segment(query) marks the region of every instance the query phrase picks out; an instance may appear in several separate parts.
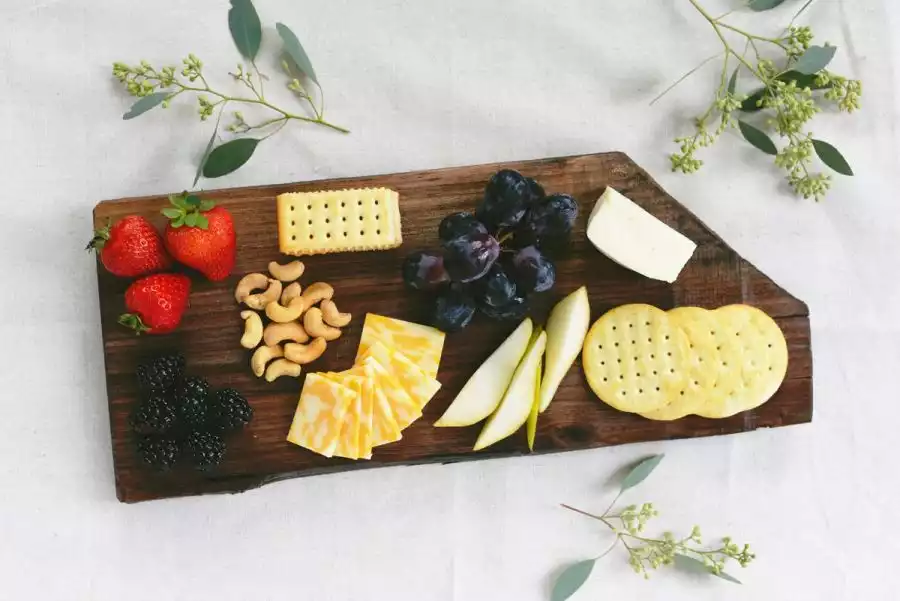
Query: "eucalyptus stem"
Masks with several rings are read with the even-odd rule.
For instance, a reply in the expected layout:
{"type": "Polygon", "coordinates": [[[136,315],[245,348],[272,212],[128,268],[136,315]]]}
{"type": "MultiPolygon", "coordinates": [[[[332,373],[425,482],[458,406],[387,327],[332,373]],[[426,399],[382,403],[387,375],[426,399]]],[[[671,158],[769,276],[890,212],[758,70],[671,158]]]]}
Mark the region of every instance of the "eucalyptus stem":
{"type": "Polygon", "coordinates": [[[645,503],[639,507],[634,505],[627,507],[617,514],[609,513],[615,504],[615,500],[603,514],[598,515],[564,504],[563,508],[601,522],[608,527],[615,537],[611,545],[593,561],[606,557],[620,543],[627,552],[630,566],[637,573],[649,578],[649,570],[673,563],[677,554],[698,558],[712,574],[720,574],[728,561],[733,560],[745,568],[755,557],[748,544],[740,547],[728,537],[724,537],[722,546],[712,549],[706,549],[699,546],[703,542],[699,526],[694,526],[689,535],[677,540],[670,532],[665,532],[661,538],[646,537],[641,534],[649,520],[659,514],[650,503],[645,503]],[[612,518],[622,521],[621,527],[611,523],[612,518]]]}
{"type": "MultiPolygon", "coordinates": [[[[836,51],[832,46],[811,46],[813,35],[809,27],[795,27],[792,22],[779,37],[754,34],[724,21],[730,12],[715,18],[698,0],[687,0],[712,28],[722,47],[723,65],[715,95],[707,110],[694,121],[695,129],[693,135],[675,138],[681,150],[670,157],[673,170],[688,173],[696,172],[704,163],[696,157],[697,151],[712,145],[728,129],[740,126],[741,133],[753,146],[775,157],[776,165],[786,170],[789,183],[799,195],[820,200],[831,186],[830,175],[810,171],[813,154],[817,155],[827,166],[844,175],[852,175],[852,170],[836,148],[811,136],[806,130],[806,125],[820,110],[820,97],[813,97],[814,90],[825,90],[824,100],[836,103],[840,110],[850,113],[860,108],[861,82],[831,73],[825,69],[836,51]],[[786,144],[780,150],[764,131],[737,118],[735,112],[770,111],[768,123],[786,144]],[[745,70],[762,86],[750,97],[736,92],[738,75],[745,70]],[[765,44],[764,48],[783,54],[783,62],[777,66],[774,60],[764,56],[759,48],[765,44]],[[745,41],[743,52],[737,52],[726,34],[739,37],[745,41]],[[738,70],[733,73],[731,83],[726,80],[731,56],[739,63],[738,70]],[[751,47],[756,63],[746,57],[751,47]],[[713,127],[709,122],[714,116],[719,123],[713,127]]],[[[807,0],[797,13],[794,20],[815,1],[807,0]]],[[[685,80],[684,76],[663,92],[660,97],[685,80]]]]}
{"type": "Polygon", "coordinates": [[[240,64],[236,73],[231,73],[232,77],[241,83],[253,93],[254,97],[232,95],[212,88],[202,72],[202,62],[191,54],[183,61],[185,66],[180,75],[176,74],[175,67],[168,67],[158,70],[144,61],[134,67],[121,63],[114,63],[113,73],[127,88],[135,96],[142,97],[158,91],[172,91],[162,106],[166,106],[174,99],[185,92],[198,93],[201,119],[205,119],[212,115],[213,110],[220,102],[212,103],[205,99],[203,95],[207,95],[217,98],[222,102],[260,106],[280,114],[284,119],[317,124],[344,133],[349,133],[348,129],[325,120],[322,113],[307,95],[306,99],[312,110],[314,117],[303,116],[286,110],[266,100],[263,94],[263,76],[256,67],[255,63],[251,63],[253,71],[246,73],[240,64]],[[253,84],[252,75],[255,71],[259,84],[259,89],[253,84]],[[203,86],[191,84],[198,80],[203,86]]]}
{"type": "Polygon", "coordinates": [[[214,90],[209,87],[202,88],[187,86],[177,81],[173,83],[181,89],[176,94],[183,92],[194,92],[210,94],[229,102],[260,105],[279,113],[286,119],[291,120],[295,120],[318,124],[338,131],[342,133],[349,133],[350,130],[324,120],[315,109],[316,117],[312,118],[291,113],[278,107],[265,100],[242,97],[230,96],[214,90]]]}

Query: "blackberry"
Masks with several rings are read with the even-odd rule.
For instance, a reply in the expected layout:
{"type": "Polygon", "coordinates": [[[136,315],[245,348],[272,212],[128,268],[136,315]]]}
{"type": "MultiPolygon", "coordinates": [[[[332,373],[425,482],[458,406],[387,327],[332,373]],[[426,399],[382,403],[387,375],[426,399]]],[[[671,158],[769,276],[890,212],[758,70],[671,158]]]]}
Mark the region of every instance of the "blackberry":
{"type": "Polygon", "coordinates": [[[177,463],[181,452],[181,447],[178,441],[174,438],[163,436],[146,436],[141,439],[138,444],[138,452],[143,461],[152,467],[161,471],[168,470],[177,463]]]}
{"type": "Polygon", "coordinates": [[[186,426],[200,426],[205,422],[208,408],[209,384],[205,379],[193,376],[188,376],[181,379],[176,385],[173,393],[176,401],[178,417],[186,426]]]}
{"type": "Polygon", "coordinates": [[[226,431],[239,429],[251,421],[254,411],[245,398],[236,390],[231,387],[217,391],[210,405],[208,413],[208,421],[211,429],[215,431],[226,431]]]}
{"type": "Polygon", "coordinates": [[[137,367],[136,374],[140,391],[147,397],[155,393],[163,393],[168,391],[173,387],[184,371],[185,365],[185,358],[179,354],[171,354],[158,357],[137,367]]]}
{"type": "Polygon", "coordinates": [[[132,415],[131,422],[133,430],[141,434],[163,434],[174,426],[177,418],[175,406],[170,398],[164,394],[154,393],[141,403],[132,415]]]}
{"type": "Polygon", "coordinates": [[[186,447],[194,466],[202,470],[216,466],[220,463],[225,453],[226,447],[225,443],[221,436],[213,433],[200,431],[194,431],[187,438],[186,443],[186,447]]]}

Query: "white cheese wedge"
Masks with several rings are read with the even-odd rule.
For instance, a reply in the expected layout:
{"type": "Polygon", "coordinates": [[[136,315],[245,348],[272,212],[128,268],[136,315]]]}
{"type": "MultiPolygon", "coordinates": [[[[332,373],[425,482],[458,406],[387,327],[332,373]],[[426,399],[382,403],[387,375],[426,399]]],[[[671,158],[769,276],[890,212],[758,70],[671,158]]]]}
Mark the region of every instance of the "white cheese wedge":
{"type": "Polygon", "coordinates": [[[696,244],[649,213],[611,187],[607,187],[597,202],[589,218],[587,230],[587,237],[597,249],[613,261],[646,277],[673,283],[696,249],[696,244]]]}

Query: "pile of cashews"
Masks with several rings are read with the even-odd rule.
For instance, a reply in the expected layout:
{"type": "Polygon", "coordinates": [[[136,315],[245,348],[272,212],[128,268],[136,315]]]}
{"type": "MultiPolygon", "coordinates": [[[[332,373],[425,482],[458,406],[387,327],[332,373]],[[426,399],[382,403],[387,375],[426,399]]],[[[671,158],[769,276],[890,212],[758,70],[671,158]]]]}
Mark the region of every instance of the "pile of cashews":
{"type": "Polygon", "coordinates": [[[326,351],[327,343],[341,337],[341,329],[350,323],[352,316],[339,311],[333,300],[334,288],[325,282],[315,282],[304,289],[297,280],[303,275],[306,266],[298,260],[282,265],[273,261],[268,264],[269,274],[252,273],[242,277],[235,290],[235,301],[249,308],[239,313],[244,321],[244,331],[240,343],[245,349],[254,350],[250,362],[253,374],[272,382],[283,376],[297,378],[302,372],[302,366],[316,360],[326,351]],[[264,326],[261,313],[265,314],[270,322],[264,326]]]}

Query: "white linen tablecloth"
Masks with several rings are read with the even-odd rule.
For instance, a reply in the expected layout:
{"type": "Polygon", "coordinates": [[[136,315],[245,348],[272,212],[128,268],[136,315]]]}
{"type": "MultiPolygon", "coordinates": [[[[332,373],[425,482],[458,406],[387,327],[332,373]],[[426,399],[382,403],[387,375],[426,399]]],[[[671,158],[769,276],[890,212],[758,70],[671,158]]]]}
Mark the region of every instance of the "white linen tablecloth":
{"type": "MultiPolygon", "coordinates": [[[[369,471],[288,481],[243,494],[121,505],[114,494],[94,263],[81,249],[90,235],[92,206],[102,199],[177,191],[189,184],[212,124],[196,121],[196,106],[186,101],[126,123],[119,118],[131,102],[109,74],[112,60],[176,63],[190,51],[204,59],[210,77],[223,84],[238,58],[226,28],[226,0],[132,2],[123,0],[5,0],[0,6],[0,171],[5,189],[0,231],[2,366],[0,376],[0,599],[157,600],[542,600],[560,564],[597,555],[610,541],[602,527],[558,507],[561,502],[601,511],[613,491],[606,479],[624,464],[654,451],[668,454],[658,471],[624,501],[653,501],[663,514],[650,532],[701,525],[708,539],[725,534],[753,543],[759,558],[748,570],[730,569],[746,583],[741,587],[666,571],[645,582],[631,573],[621,552],[605,558],[576,599],[817,600],[897,598],[897,462],[900,351],[900,186],[898,86],[900,5],[896,0],[819,0],[801,20],[840,48],[834,68],[865,81],[864,111],[852,116],[823,114],[812,129],[844,151],[857,173],[855,179],[836,176],[834,190],[821,205],[791,196],[771,160],[730,133],[709,153],[705,170],[691,177],[669,173],[667,154],[712,93],[717,68],[703,69],[652,108],[647,104],[659,91],[719,48],[712,30],[684,0],[329,0],[256,0],[266,29],[263,56],[274,56],[274,22],[285,21],[300,35],[326,91],[329,118],[354,130],[346,137],[320,128],[292,126],[262,146],[248,167],[209,186],[241,186],[614,150],[627,152],[750,261],[811,306],[817,406],[813,424],[720,438],[629,446],[551,456],[369,471]]],[[[799,4],[792,0],[772,13],[735,15],[736,24],[776,33],[799,4]]],[[[740,1],[705,0],[711,10],[724,12],[740,1]]],[[[279,73],[266,57],[262,64],[278,86],[279,73]]]]}

